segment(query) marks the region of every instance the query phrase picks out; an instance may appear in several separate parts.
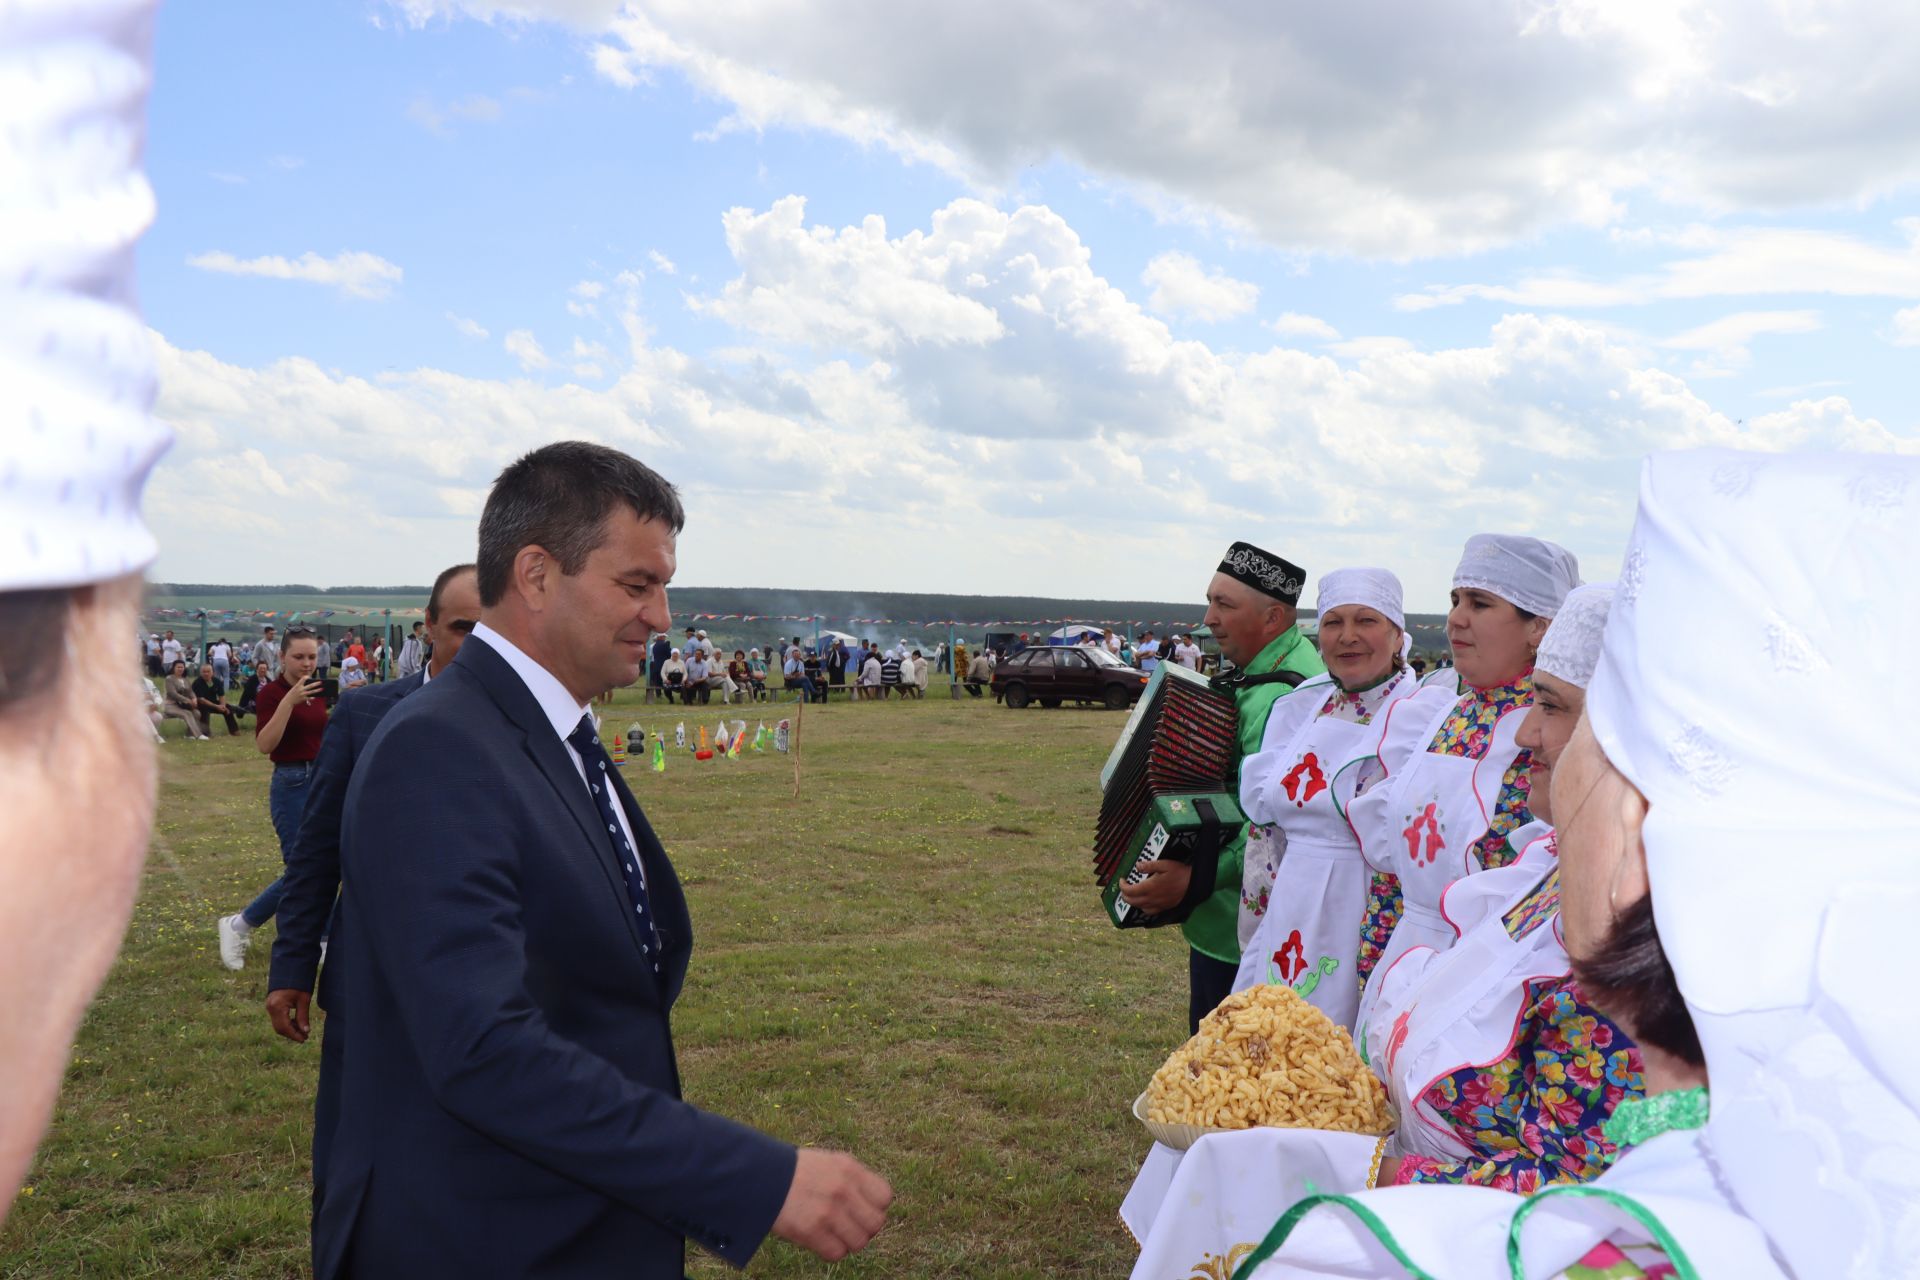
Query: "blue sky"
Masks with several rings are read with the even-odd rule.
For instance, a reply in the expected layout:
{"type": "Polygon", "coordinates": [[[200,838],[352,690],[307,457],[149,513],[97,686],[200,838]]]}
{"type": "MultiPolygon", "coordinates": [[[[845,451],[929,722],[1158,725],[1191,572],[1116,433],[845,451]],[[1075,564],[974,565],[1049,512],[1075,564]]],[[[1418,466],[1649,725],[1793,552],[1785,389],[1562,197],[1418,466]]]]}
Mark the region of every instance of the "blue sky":
{"type": "Polygon", "coordinates": [[[1461,540],[1482,527],[1557,538],[1600,577],[1618,567],[1638,456],[1660,446],[1920,448],[1920,157],[1919,24],[1890,4],[1801,8],[1559,3],[1526,16],[1476,4],[1436,4],[1428,24],[1195,3],[1176,18],[1079,3],[916,11],[898,6],[365,0],[324,6],[164,6],[158,28],[148,161],[160,212],[141,249],[142,306],[162,344],[160,412],[179,434],[150,491],[163,580],[421,582],[469,550],[488,478],[525,448],[579,434],[629,449],[683,486],[692,518],[680,548],[682,583],[1190,598],[1227,542],[1249,537],[1320,570],[1363,561],[1397,569],[1415,606],[1436,606],[1461,540]]]}

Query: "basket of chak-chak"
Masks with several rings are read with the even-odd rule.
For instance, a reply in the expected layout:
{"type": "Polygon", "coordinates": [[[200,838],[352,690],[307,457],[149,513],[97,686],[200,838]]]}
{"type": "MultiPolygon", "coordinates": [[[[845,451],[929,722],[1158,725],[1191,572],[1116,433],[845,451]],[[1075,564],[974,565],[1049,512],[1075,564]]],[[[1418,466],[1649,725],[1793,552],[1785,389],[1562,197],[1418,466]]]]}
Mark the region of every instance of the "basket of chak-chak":
{"type": "Polygon", "coordinates": [[[1198,1032],[1172,1054],[1134,1104],[1134,1113],[1159,1143],[1183,1151],[1205,1134],[1264,1126],[1308,1128],[1365,1134],[1384,1134],[1394,1126],[1385,1089],[1358,1054],[1347,1032],[1286,985],[1256,986],[1230,996],[1201,1021],[1198,1032]]]}

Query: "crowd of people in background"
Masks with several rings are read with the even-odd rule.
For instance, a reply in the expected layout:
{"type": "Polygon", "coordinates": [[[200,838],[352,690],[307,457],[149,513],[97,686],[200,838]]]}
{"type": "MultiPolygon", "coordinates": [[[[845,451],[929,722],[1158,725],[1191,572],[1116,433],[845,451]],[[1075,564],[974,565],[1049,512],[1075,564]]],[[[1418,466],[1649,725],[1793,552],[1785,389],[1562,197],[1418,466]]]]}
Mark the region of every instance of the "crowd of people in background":
{"type": "MultiPolygon", "coordinates": [[[[887,645],[876,639],[786,637],[766,646],[736,647],[729,653],[702,628],[686,627],[680,644],[665,634],[654,637],[648,657],[643,701],[697,705],[765,702],[781,694],[821,703],[840,693],[853,702],[925,698],[931,677],[945,674],[974,698],[985,698],[999,663],[1036,645],[1068,643],[1096,646],[1149,675],[1165,660],[1205,674],[1218,670],[1219,655],[1204,650],[1196,633],[1142,630],[1137,637],[1095,628],[1046,635],[1003,633],[976,644],[963,640],[918,647],[901,638],[887,645]]],[[[234,735],[242,718],[256,714],[260,688],[281,675],[281,634],[268,624],[254,642],[216,636],[202,644],[186,642],[170,630],[148,633],[141,642],[151,682],[145,690],[155,733],[167,718],[182,721],[189,740],[205,740],[214,721],[223,720],[234,735]]],[[[349,630],[334,641],[313,633],[321,696],[329,706],[342,694],[387,680],[408,678],[425,668],[433,653],[424,623],[416,621],[398,645],[390,647],[381,633],[349,630]]],[[[1425,675],[1429,664],[1417,653],[1410,660],[1417,674],[1425,675]]]]}
{"type": "MultiPolygon", "coordinates": [[[[268,623],[256,641],[215,636],[202,643],[189,643],[170,630],[149,633],[140,641],[149,680],[144,694],[158,740],[166,741],[158,729],[166,719],[178,719],[186,726],[188,740],[204,740],[214,720],[225,721],[230,736],[237,734],[242,717],[257,715],[260,690],[282,676],[283,639],[280,629],[268,623]]],[[[330,705],[340,694],[387,678],[403,678],[421,669],[432,652],[418,623],[393,663],[383,636],[349,631],[332,643],[311,628],[296,628],[313,641],[315,679],[321,683],[320,695],[330,705]]]]}

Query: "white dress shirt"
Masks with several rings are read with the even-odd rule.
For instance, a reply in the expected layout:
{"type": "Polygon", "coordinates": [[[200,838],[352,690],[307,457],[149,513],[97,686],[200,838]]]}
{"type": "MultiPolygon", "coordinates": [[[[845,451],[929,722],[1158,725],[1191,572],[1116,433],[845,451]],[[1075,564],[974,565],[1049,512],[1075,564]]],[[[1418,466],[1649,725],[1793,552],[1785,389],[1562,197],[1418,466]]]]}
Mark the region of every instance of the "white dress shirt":
{"type": "MultiPolygon", "coordinates": [[[[588,710],[588,704],[579,703],[557,678],[503,635],[482,622],[475,625],[471,636],[482,639],[504,659],[534,697],[575,766],[584,786],[599,785],[589,780],[584,760],[567,740],[588,710]]],[[[629,847],[635,850],[639,848],[622,803],[613,806],[629,847]]],[[[644,865],[638,871],[644,884],[644,865]]]]}

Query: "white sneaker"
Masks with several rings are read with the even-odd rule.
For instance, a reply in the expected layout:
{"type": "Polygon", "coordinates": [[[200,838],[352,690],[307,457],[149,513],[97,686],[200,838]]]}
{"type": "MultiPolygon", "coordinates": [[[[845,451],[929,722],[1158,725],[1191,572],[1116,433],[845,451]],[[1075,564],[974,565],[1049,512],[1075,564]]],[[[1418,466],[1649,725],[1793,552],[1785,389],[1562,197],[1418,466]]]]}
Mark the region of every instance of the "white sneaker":
{"type": "Polygon", "coordinates": [[[251,929],[244,922],[239,913],[219,918],[216,925],[221,961],[228,970],[240,971],[244,966],[245,957],[251,941],[251,929]]]}

